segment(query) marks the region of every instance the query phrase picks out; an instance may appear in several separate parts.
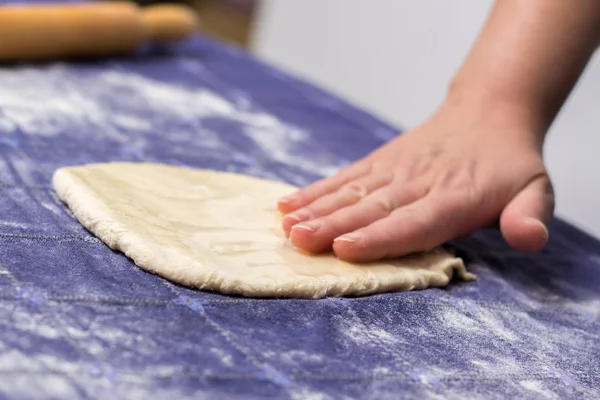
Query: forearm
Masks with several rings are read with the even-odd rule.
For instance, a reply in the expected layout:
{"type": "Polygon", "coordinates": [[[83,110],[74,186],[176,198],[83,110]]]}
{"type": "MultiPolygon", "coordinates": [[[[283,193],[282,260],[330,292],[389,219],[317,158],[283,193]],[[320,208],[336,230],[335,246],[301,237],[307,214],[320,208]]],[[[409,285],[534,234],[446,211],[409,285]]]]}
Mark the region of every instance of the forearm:
{"type": "Polygon", "coordinates": [[[550,125],[578,79],[600,41],[600,0],[497,0],[483,29],[463,65],[453,80],[448,95],[449,101],[511,110],[530,123],[534,131],[545,132],[550,125]]]}

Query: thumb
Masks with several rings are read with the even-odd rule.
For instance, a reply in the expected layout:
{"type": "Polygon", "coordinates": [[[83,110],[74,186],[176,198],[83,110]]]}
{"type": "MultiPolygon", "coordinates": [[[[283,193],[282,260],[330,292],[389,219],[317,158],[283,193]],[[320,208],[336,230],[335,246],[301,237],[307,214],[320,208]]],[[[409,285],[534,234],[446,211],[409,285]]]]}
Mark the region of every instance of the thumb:
{"type": "Polygon", "coordinates": [[[544,175],[532,181],[515,196],[504,209],[500,217],[500,229],[505,239],[510,246],[520,251],[537,251],[542,249],[548,240],[548,232],[546,224],[551,218],[554,210],[554,192],[550,181],[548,177],[544,175]]]}

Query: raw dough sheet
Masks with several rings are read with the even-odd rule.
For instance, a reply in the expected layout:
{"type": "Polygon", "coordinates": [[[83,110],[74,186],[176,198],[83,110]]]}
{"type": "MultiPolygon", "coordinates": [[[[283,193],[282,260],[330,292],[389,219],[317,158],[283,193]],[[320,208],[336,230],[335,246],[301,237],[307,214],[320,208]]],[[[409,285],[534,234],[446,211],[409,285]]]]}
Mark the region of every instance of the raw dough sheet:
{"type": "Polygon", "coordinates": [[[123,252],[141,268],[183,285],[230,294],[261,297],[321,298],[327,296],[363,295],[380,292],[413,290],[447,285],[455,273],[464,280],[474,279],[474,275],[467,272],[462,260],[439,248],[425,254],[414,255],[398,259],[366,264],[353,264],[341,261],[332,254],[314,256],[305,254],[292,247],[281,229],[281,216],[275,207],[278,198],[295,190],[294,186],[232,173],[191,169],[151,163],[107,163],[62,168],[55,172],[53,183],[58,196],[69,206],[80,223],[113,249],[123,252]]]}

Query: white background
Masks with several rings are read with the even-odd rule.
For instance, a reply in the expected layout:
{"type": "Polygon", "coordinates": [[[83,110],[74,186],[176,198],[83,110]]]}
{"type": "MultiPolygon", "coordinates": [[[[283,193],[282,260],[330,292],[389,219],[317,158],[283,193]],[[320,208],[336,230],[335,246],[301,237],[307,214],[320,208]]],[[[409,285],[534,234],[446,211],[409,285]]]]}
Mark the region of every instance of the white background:
{"type": "MultiPolygon", "coordinates": [[[[460,64],[482,25],[492,3],[487,0],[262,0],[254,33],[253,50],[259,57],[331,91],[378,116],[403,128],[408,128],[424,120],[443,99],[449,81],[460,64]]],[[[557,192],[557,214],[593,234],[600,237],[600,183],[596,171],[600,171],[600,59],[597,55],[592,61],[552,128],[546,146],[546,161],[557,192]]]]}

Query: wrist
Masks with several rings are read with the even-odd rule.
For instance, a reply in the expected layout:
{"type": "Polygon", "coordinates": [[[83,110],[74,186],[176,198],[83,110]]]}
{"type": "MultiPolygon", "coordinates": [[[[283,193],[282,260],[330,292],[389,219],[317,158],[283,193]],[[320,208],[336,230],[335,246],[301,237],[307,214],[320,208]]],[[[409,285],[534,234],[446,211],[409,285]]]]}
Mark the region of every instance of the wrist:
{"type": "Polygon", "coordinates": [[[558,111],[549,108],[544,100],[537,97],[529,90],[516,82],[512,83],[489,79],[463,79],[459,76],[452,81],[448,90],[445,101],[449,103],[466,105],[498,111],[520,119],[538,130],[547,131],[558,111]]]}
{"type": "Polygon", "coordinates": [[[444,119],[456,121],[457,126],[468,124],[479,126],[485,131],[485,127],[497,127],[493,131],[509,136],[516,135],[520,139],[524,139],[539,150],[542,148],[546,133],[554,118],[541,108],[536,106],[535,101],[530,100],[523,96],[513,95],[495,91],[482,85],[475,87],[464,86],[454,80],[446,96],[436,114],[444,119]]]}

